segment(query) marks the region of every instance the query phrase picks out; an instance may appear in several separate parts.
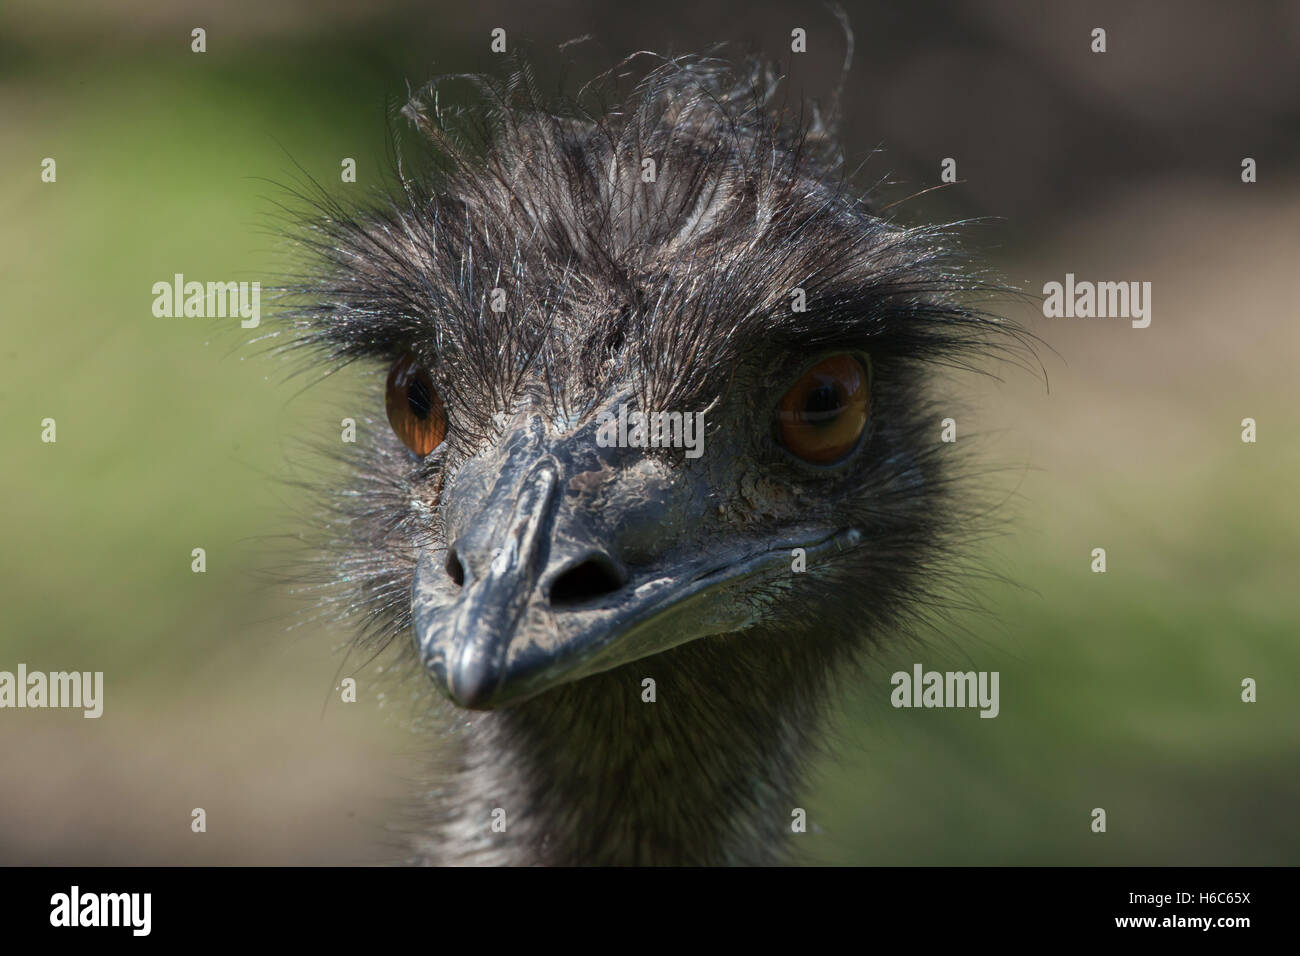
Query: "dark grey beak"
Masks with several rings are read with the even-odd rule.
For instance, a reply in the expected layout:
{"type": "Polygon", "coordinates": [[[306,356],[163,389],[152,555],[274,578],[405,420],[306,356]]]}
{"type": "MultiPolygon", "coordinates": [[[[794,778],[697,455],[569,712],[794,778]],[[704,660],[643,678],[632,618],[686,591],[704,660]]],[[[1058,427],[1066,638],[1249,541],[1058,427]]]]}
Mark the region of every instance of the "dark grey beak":
{"type": "MultiPolygon", "coordinates": [[[[613,551],[618,537],[606,519],[581,493],[564,494],[562,486],[576,476],[615,473],[602,465],[601,452],[590,429],[570,436],[547,436],[539,418],[514,431],[493,459],[467,463],[443,491],[442,513],[449,545],[445,552],[426,551],[418,557],[413,598],[416,643],[426,668],[454,702],[469,708],[491,708],[532,694],[593,663],[610,640],[624,630],[630,605],[622,591],[629,577],[613,551]]],[[[654,508],[665,503],[657,498],[646,503],[654,508]]]]}
{"type": "Polygon", "coordinates": [[[741,630],[755,621],[755,605],[744,593],[758,579],[790,574],[790,548],[807,548],[809,560],[856,545],[860,536],[852,529],[782,540],[732,540],[716,536],[700,547],[703,516],[718,509],[704,481],[691,481],[684,468],[638,468],[641,450],[598,447],[593,427],[562,436],[548,435],[539,417],[515,429],[491,456],[465,463],[443,489],[440,509],[448,548],[424,550],[418,557],[413,592],[414,637],[424,667],[452,701],[466,708],[489,709],[520,701],[557,685],[604,671],[707,635],[741,630]]]}
{"type": "MultiPolygon", "coordinates": [[[[551,534],[559,469],[554,459],[545,458],[535,464],[515,488],[515,481],[502,480],[480,518],[495,546],[485,569],[464,558],[468,556],[467,542],[459,541],[448,558],[462,579],[463,594],[448,615],[423,614],[418,629],[426,636],[422,646],[426,665],[444,685],[452,699],[466,708],[482,707],[492,700],[504,683],[509,670],[518,673],[526,668],[517,656],[508,662],[508,652],[535,595],[551,549],[551,534]]],[[[417,605],[421,582],[428,579],[424,559],[417,581],[417,605]]],[[[539,647],[534,664],[544,663],[545,649],[539,647]]]]}

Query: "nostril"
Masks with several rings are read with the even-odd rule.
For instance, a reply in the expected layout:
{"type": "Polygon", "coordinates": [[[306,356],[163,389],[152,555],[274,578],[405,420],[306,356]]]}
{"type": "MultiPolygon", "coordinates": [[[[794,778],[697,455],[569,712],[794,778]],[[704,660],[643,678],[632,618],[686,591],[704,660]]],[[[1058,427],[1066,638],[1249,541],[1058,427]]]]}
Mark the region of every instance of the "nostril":
{"type": "Polygon", "coordinates": [[[550,590],[550,601],[553,606],[578,604],[616,591],[624,585],[623,576],[606,557],[592,557],[565,572],[554,581],[550,590]]]}
{"type": "Polygon", "coordinates": [[[445,567],[448,575],[457,587],[463,586],[465,574],[464,569],[454,548],[449,550],[445,567]]]}

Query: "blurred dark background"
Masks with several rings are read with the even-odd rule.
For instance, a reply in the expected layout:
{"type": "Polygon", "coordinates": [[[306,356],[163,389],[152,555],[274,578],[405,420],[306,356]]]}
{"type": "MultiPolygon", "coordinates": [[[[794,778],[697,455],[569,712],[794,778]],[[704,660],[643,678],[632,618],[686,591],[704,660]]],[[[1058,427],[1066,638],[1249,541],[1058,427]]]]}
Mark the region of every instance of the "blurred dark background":
{"type": "MultiPolygon", "coordinates": [[[[902,222],[973,219],[970,241],[1009,281],[1034,295],[1061,277],[1153,281],[1153,326],[1044,319],[1031,301],[1006,307],[1042,339],[1043,374],[1005,370],[1003,383],[961,382],[976,415],[960,426],[1005,473],[1009,535],[990,547],[987,562],[1014,583],[986,587],[987,614],[967,616],[921,660],[1002,671],[1002,715],[992,722],[963,711],[895,711],[886,706],[889,672],[910,668],[915,651],[887,652],[836,722],[840,751],[810,793],[809,861],[904,863],[1300,863],[1300,698],[1298,559],[1295,266],[1300,242],[1300,3],[847,3],[857,48],[844,96],[846,158],[902,222]],[[1103,545],[1111,557],[1107,575],[1089,573],[1089,551],[1103,545]],[[935,190],[944,157],[956,158],[959,182],[935,190]],[[1240,679],[1258,679],[1259,703],[1240,703],[1240,679]],[[1110,832],[1091,834],[1089,812],[1107,807],[1110,832]],[[1259,444],[1242,444],[1239,422],[1258,419],[1259,444]],[[1242,158],[1257,160],[1258,183],[1241,183],[1242,158]],[[1090,52],[1092,28],[1107,30],[1107,53],[1090,52]]],[[[273,280],[293,262],[276,235],[275,204],[304,172],[345,198],[381,181],[395,106],[434,73],[492,69],[491,29],[527,46],[544,82],[580,81],[636,50],[762,52],[787,67],[794,95],[825,100],[838,78],[845,38],[826,8],[794,3],[665,2],[594,9],[579,3],[64,2],[10,1],[0,12],[0,281],[4,286],[0,376],[4,518],[0,668],[105,670],[105,717],[90,721],[68,711],[0,711],[0,863],[365,862],[392,858],[386,824],[420,742],[405,735],[410,686],[341,706],[332,687],[364,663],[339,652],[350,632],[304,618],[300,601],[263,580],[299,504],[287,484],[298,441],[361,412],[362,372],[311,387],[229,324],[153,318],[151,284],[172,275],[273,280]],[[209,810],[209,833],[190,834],[190,808],[209,810]],[[338,182],[343,156],[358,159],[358,184],[338,182]],[[190,573],[190,548],[208,548],[208,573],[190,573]],[[39,422],[57,418],[58,444],[39,443],[39,422]],[[808,53],[790,55],[791,28],[807,29],[808,53]],[[40,161],[57,159],[58,183],[41,183],[40,161]],[[207,53],[190,52],[192,28],[207,30],[207,53]]]]}

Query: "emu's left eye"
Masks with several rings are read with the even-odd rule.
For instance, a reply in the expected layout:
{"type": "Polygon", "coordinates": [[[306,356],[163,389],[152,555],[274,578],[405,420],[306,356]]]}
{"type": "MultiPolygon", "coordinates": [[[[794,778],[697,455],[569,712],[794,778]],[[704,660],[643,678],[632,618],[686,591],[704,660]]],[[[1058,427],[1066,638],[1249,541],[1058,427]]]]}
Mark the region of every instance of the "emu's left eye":
{"type": "Polygon", "coordinates": [[[408,354],[401,357],[394,363],[387,379],[386,396],[386,409],[388,418],[395,433],[410,450],[420,457],[428,455],[444,440],[447,428],[447,420],[444,407],[433,386],[430,376],[414,357],[408,354]]]}
{"type": "Polygon", "coordinates": [[[827,465],[840,461],[853,450],[866,426],[869,403],[869,374],[862,361],[855,356],[840,354],[826,359],[809,369],[782,398],[777,411],[778,435],[782,445],[799,458],[814,464],[827,465]]]}

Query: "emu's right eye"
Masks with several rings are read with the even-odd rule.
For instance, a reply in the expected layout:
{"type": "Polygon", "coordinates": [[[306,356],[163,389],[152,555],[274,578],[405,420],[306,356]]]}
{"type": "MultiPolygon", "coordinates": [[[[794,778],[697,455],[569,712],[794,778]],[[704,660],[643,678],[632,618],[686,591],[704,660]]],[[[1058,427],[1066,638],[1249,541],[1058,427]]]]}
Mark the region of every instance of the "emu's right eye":
{"type": "Polygon", "coordinates": [[[396,435],[416,455],[423,457],[432,452],[446,437],[447,423],[445,409],[433,386],[430,376],[414,357],[408,354],[399,358],[392,367],[387,379],[386,396],[387,417],[396,435]]]}

